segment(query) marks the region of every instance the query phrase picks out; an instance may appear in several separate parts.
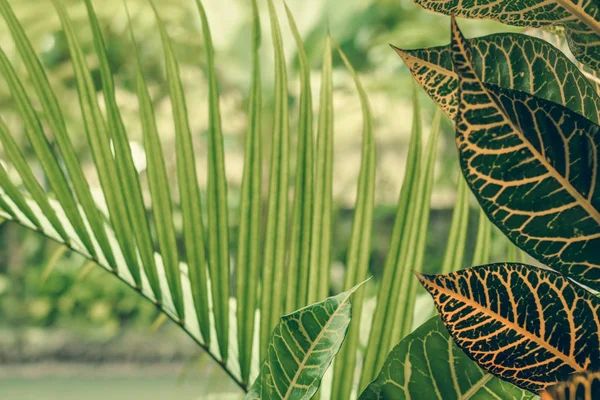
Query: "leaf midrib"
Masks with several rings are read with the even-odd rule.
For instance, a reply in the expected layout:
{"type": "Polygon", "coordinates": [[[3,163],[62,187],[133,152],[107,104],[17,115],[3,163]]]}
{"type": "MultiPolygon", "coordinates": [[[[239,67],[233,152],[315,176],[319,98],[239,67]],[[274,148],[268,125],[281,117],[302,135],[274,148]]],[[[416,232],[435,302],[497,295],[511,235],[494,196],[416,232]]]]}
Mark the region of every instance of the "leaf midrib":
{"type": "MultiPolygon", "coordinates": [[[[517,128],[513,122],[508,116],[504,108],[491,94],[483,82],[476,73],[471,59],[465,46],[467,40],[461,35],[461,40],[458,44],[461,49],[461,53],[465,57],[465,61],[474,77],[473,80],[476,80],[481,86],[483,91],[493,105],[494,104],[501,113],[507,123],[518,136],[537,160],[549,171],[550,175],[558,181],[587,213],[600,225],[600,211],[596,210],[593,205],[576,190],[568,180],[564,177],[551,165],[548,162],[525,136],[521,129],[517,128]]],[[[465,80],[458,75],[459,81],[465,80]]],[[[459,98],[459,108],[462,101],[459,98]]]]}
{"type": "Polygon", "coordinates": [[[546,159],[525,136],[521,130],[517,128],[511,119],[507,115],[502,105],[498,104],[484,85],[482,85],[486,94],[502,113],[505,119],[514,131],[521,139],[527,148],[540,163],[547,169],[551,176],[559,182],[585,211],[600,225],[600,212],[592,205],[590,201],[583,196],[571,183],[568,179],[560,174],[546,159]]]}
{"type": "Polygon", "coordinates": [[[493,374],[487,373],[483,376],[483,377],[470,387],[469,390],[460,396],[460,400],[468,400],[479,391],[479,389],[483,388],[488,382],[494,378],[493,374]]]}
{"type": "Polygon", "coordinates": [[[582,372],[586,370],[581,366],[575,360],[567,356],[541,337],[536,336],[519,325],[500,315],[484,307],[480,304],[469,298],[463,296],[457,293],[435,283],[429,280],[425,280],[426,283],[436,288],[438,291],[464,303],[474,308],[484,314],[499,321],[506,326],[536,343],[553,354],[578,372],[582,372]]]}
{"type": "Polygon", "coordinates": [[[291,393],[295,386],[298,379],[313,351],[316,346],[324,336],[327,329],[331,323],[338,314],[343,305],[348,301],[352,292],[352,290],[339,304],[337,308],[331,315],[329,319],[321,329],[319,333],[307,351],[302,361],[299,365],[298,369],[293,378],[283,398],[285,400],[290,399],[291,393]]]}
{"type": "Polygon", "coordinates": [[[573,15],[598,35],[600,36],[600,22],[596,21],[591,15],[587,13],[580,7],[575,4],[569,0],[556,0],[557,3],[573,15]]]}

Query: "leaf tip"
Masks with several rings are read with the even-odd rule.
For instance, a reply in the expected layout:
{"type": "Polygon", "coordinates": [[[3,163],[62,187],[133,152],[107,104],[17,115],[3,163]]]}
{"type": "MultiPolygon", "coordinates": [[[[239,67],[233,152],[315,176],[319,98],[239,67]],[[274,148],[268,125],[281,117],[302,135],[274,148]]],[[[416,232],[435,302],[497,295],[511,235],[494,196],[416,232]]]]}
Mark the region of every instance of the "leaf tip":
{"type": "Polygon", "coordinates": [[[415,276],[416,276],[420,283],[424,286],[426,286],[426,282],[430,281],[429,280],[429,275],[421,273],[415,270],[412,271],[415,276]]]}

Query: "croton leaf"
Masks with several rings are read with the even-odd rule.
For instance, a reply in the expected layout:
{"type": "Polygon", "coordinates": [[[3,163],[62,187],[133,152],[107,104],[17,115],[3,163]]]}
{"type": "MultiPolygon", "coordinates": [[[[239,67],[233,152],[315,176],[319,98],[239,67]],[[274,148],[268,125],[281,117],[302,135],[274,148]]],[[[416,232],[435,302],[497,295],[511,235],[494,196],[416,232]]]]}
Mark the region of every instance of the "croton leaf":
{"type": "Polygon", "coordinates": [[[273,331],[267,350],[266,358],[261,368],[259,377],[255,381],[245,399],[311,399],[318,388],[324,374],[338,352],[344,340],[351,318],[351,307],[350,296],[361,286],[358,285],[352,289],[318,303],[306,307],[283,317],[273,331]]]}
{"type": "Polygon", "coordinates": [[[600,398],[600,372],[588,372],[590,373],[576,374],[571,376],[568,381],[562,382],[547,389],[541,396],[541,400],[592,400],[600,398]]]}
{"type": "Polygon", "coordinates": [[[524,389],[537,393],[549,386],[566,379],[572,374],[600,368],[600,299],[556,272],[520,264],[493,264],[463,270],[445,275],[418,275],[422,284],[431,294],[442,319],[458,346],[485,370],[524,389]]]}
{"type": "Polygon", "coordinates": [[[600,252],[596,250],[600,244],[600,177],[598,173],[600,144],[600,126],[563,106],[525,93],[482,82],[472,64],[469,45],[462,35],[453,19],[452,49],[454,66],[459,79],[458,110],[456,118],[456,138],[462,170],[468,183],[488,217],[518,246],[543,263],[596,290],[600,290],[600,252]]]}
{"type": "Polygon", "coordinates": [[[600,42],[600,3],[596,0],[480,0],[474,1],[452,0],[414,0],[418,5],[433,11],[453,16],[477,19],[492,19],[511,25],[538,28],[547,28],[555,26],[560,26],[565,28],[570,48],[576,58],[596,70],[600,70],[600,46],[596,45],[600,42]]]}
{"type": "MultiPolygon", "coordinates": [[[[468,40],[472,51],[473,65],[477,74],[483,82],[494,84],[505,88],[519,90],[565,106],[597,123],[600,110],[600,98],[594,86],[572,61],[558,49],[542,39],[520,34],[494,34],[468,40]]],[[[453,69],[451,50],[449,45],[424,49],[404,50],[393,47],[406,64],[417,81],[449,117],[455,119],[458,103],[457,95],[458,78],[453,69]]]]}
{"type": "Polygon", "coordinates": [[[535,396],[484,371],[455,345],[439,317],[435,316],[429,320],[399,342],[389,354],[377,378],[362,393],[358,400],[392,399],[399,400],[421,399],[458,400],[481,399],[533,399],[535,396]]]}

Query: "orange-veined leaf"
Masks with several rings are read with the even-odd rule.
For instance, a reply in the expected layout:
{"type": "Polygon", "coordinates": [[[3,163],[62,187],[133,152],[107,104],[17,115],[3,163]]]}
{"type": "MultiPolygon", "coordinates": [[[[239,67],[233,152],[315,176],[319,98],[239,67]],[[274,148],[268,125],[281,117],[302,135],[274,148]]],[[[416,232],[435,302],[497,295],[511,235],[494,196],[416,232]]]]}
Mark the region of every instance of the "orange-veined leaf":
{"type": "Polygon", "coordinates": [[[457,345],[485,370],[524,389],[537,393],[549,386],[566,379],[570,374],[600,368],[600,299],[557,273],[522,264],[511,263],[507,264],[493,264],[471,268],[445,275],[418,275],[420,281],[432,296],[441,317],[457,345]]]}
{"type": "Polygon", "coordinates": [[[590,373],[577,374],[573,375],[566,381],[553,386],[544,391],[541,395],[541,400],[592,400],[600,398],[600,372],[588,372],[590,373]]]}
{"type": "Polygon", "coordinates": [[[433,11],[459,17],[478,19],[491,19],[511,25],[538,28],[547,28],[558,26],[564,28],[571,51],[576,58],[596,70],[600,70],[600,48],[597,44],[600,40],[600,4],[595,0],[481,0],[473,1],[451,0],[415,0],[416,4],[433,11]]]}
{"type": "MultiPolygon", "coordinates": [[[[473,67],[483,82],[494,84],[509,89],[519,90],[565,106],[597,123],[600,111],[600,97],[593,84],[578,67],[565,54],[544,40],[522,34],[510,33],[501,33],[468,40],[472,50],[473,67]]],[[[450,45],[429,48],[410,50],[395,49],[407,66],[415,79],[446,114],[454,119],[458,108],[458,77],[453,67],[450,45]]]]}
{"type": "Polygon", "coordinates": [[[600,252],[595,250],[600,243],[600,177],[599,173],[600,126],[563,106],[519,91],[510,90],[482,82],[473,66],[470,47],[453,19],[452,49],[454,66],[459,78],[459,107],[456,119],[456,138],[461,167],[468,183],[488,217],[518,246],[543,263],[594,289],[600,289],[600,252]]]}

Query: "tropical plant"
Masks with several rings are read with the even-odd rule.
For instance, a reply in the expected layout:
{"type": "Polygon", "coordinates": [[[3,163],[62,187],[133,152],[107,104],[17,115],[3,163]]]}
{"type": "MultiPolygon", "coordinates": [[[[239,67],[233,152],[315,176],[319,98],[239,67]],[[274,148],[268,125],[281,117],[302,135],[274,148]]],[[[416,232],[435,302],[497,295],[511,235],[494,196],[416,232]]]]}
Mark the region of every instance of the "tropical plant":
{"type": "MultiPolygon", "coordinates": [[[[291,142],[286,64],[278,19],[272,1],[268,2],[275,59],[275,108],[270,152],[269,185],[264,233],[263,228],[262,88],[259,49],[261,42],[257,4],[253,1],[252,82],[248,103],[249,113],[236,254],[230,248],[226,179],[218,84],[208,20],[201,2],[196,1],[206,50],[209,90],[208,183],[205,189],[199,187],[194,143],[178,63],[168,30],[153,4],[162,45],[176,140],[175,155],[162,146],[149,87],[141,62],[141,49],[132,27],[130,45],[137,64],[135,87],[148,172],[144,176],[136,170],[114,83],[102,25],[90,0],[84,2],[91,34],[97,81],[71,20],[68,6],[59,0],[52,1],[66,39],[84,129],[103,196],[93,195],[65,118],[63,99],[54,89],[45,68],[8,0],[0,0],[0,11],[10,31],[19,59],[13,60],[3,48],[0,52],[0,70],[10,91],[14,111],[28,138],[22,146],[10,131],[20,129],[0,121],[0,136],[5,160],[0,166],[0,206],[3,217],[47,236],[115,275],[158,307],[204,348],[245,391],[262,371],[251,392],[266,396],[308,397],[318,389],[323,374],[349,332],[333,377],[334,393],[341,399],[351,394],[360,351],[360,315],[365,294],[357,285],[367,279],[374,201],[375,148],[372,117],[366,94],[342,50],[336,51],[350,71],[359,93],[364,123],[361,167],[343,293],[318,303],[329,295],[332,210],[333,121],[332,44],[327,38],[323,60],[316,147],[313,138],[313,113],[309,67],[300,35],[288,10],[288,19],[298,47],[301,87],[293,208],[288,207],[291,142]],[[172,196],[166,161],[175,157],[178,196],[172,196]],[[291,339],[298,347],[289,355],[296,365],[278,359],[283,348],[289,349],[291,339]],[[284,391],[278,386],[283,374],[293,374],[284,391]],[[354,323],[350,324],[350,294],[354,292],[354,323]],[[235,290],[231,290],[232,274],[235,278],[235,290]],[[181,215],[181,229],[175,224],[181,215]]],[[[411,329],[416,288],[402,263],[422,264],[426,230],[415,228],[427,224],[439,125],[439,117],[430,136],[428,158],[422,163],[420,112],[416,109],[408,166],[411,170],[404,184],[386,273],[394,279],[378,294],[399,317],[397,323],[387,329],[385,318],[374,322],[374,329],[387,335],[386,345],[374,345],[384,356],[402,333],[411,329]],[[400,299],[390,294],[401,287],[406,294],[400,299]]],[[[376,369],[364,374],[367,383],[376,369]]],[[[383,301],[377,312],[380,317],[385,310],[383,301]]]]}
{"type": "MultiPolygon", "coordinates": [[[[147,181],[136,169],[117,97],[102,26],[90,0],[84,0],[99,77],[100,96],[66,4],[53,0],[68,46],[83,124],[104,199],[93,197],[67,126],[62,105],[32,44],[7,0],[0,0],[0,7],[29,80],[25,79],[5,51],[0,49],[0,68],[29,144],[19,146],[8,124],[0,119],[0,136],[5,162],[0,165],[0,216],[39,232],[114,274],[158,307],[204,348],[252,399],[307,398],[322,394],[335,398],[431,398],[529,398],[573,373],[598,368],[598,300],[594,295],[556,273],[520,264],[495,264],[449,273],[463,266],[469,205],[468,186],[475,194],[484,212],[515,244],[539,260],[596,290],[598,286],[593,241],[598,240],[596,155],[597,91],[574,65],[551,46],[522,36],[502,35],[468,45],[454,23],[452,47],[400,52],[419,82],[457,123],[458,144],[465,180],[459,179],[454,215],[441,271],[450,274],[435,276],[422,274],[441,114],[435,117],[427,146],[423,153],[421,115],[415,96],[413,125],[405,174],[376,305],[370,323],[365,301],[374,208],[375,160],[374,122],[365,90],[343,51],[327,36],[323,57],[320,100],[315,146],[310,68],[304,45],[291,13],[285,9],[297,47],[301,81],[292,206],[289,202],[292,140],[287,76],[281,31],[273,2],[268,0],[274,55],[274,102],[265,226],[263,232],[263,128],[259,13],[253,0],[252,71],[236,253],[230,247],[228,196],[217,74],[208,18],[200,0],[196,0],[206,55],[209,104],[207,187],[199,188],[194,143],[178,61],[167,26],[152,1],[162,45],[176,140],[175,155],[162,146],[137,35],[131,26],[131,48],[137,62],[136,89],[140,124],[148,162],[147,181]],[[329,298],[332,230],[333,106],[332,57],[336,52],[351,74],[361,101],[363,121],[362,155],[356,203],[342,292],[329,298]],[[417,320],[432,310],[417,308],[418,281],[411,278],[411,268],[434,297],[441,317],[433,317],[411,333],[417,320]],[[166,160],[175,156],[178,196],[172,196],[166,160]],[[331,387],[318,388],[332,362],[331,387]],[[361,326],[370,326],[369,339],[361,344],[361,326]],[[26,153],[32,153],[43,174],[42,180],[26,153]],[[548,79],[539,71],[562,75],[565,79],[548,79]],[[543,208],[543,198],[552,198],[548,209],[543,208]],[[481,70],[494,81],[480,80],[481,70]],[[528,205],[527,213],[514,202],[528,205]],[[181,229],[174,223],[181,214],[181,229]]],[[[563,15],[552,20],[564,25],[575,54],[593,69],[595,53],[583,40],[594,36],[595,10],[580,25],[563,15]]],[[[481,213],[473,265],[489,262],[491,224],[481,213]]],[[[431,2],[436,10],[447,2],[431,2]]]]}
{"type": "Polygon", "coordinates": [[[543,269],[522,263],[487,264],[444,275],[416,275],[431,294],[444,324],[457,345],[483,369],[504,380],[545,398],[570,398],[593,399],[600,395],[594,372],[600,368],[600,303],[594,292],[600,289],[598,252],[594,249],[600,234],[599,158],[598,91],[590,71],[599,71],[600,14],[598,5],[591,1],[528,1],[472,2],[415,0],[423,7],[452,16],[452,41],[450,46],[406,51],[397,49],[416,79],[447,114],[455,120],[457,145],[461,168],[468,184],[488,218],[517,246],[548,267],[543,269]],[[559,50],[543,40],[519,34],[500,34],[469,40],[462,35],[454,16],[495,19],[506,23],[537,28],[561,27],[573,54],[582,65],[578,66],[559,50]]]}

